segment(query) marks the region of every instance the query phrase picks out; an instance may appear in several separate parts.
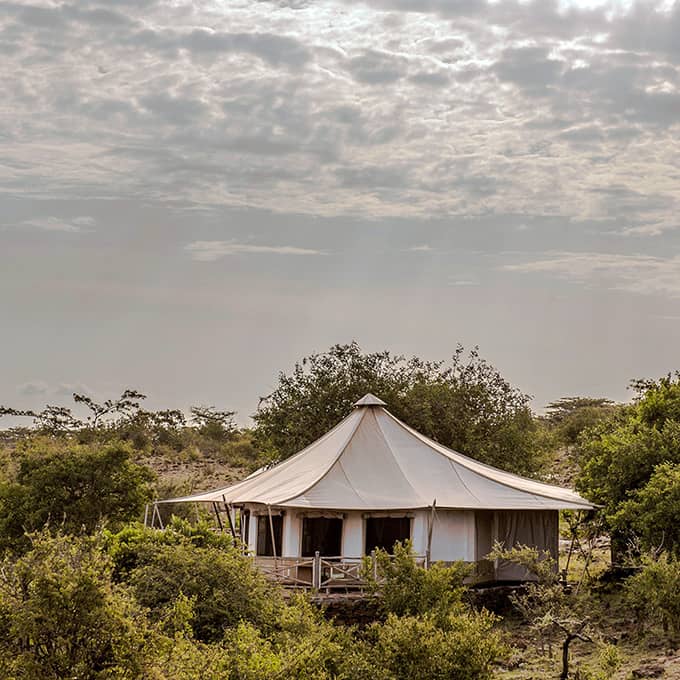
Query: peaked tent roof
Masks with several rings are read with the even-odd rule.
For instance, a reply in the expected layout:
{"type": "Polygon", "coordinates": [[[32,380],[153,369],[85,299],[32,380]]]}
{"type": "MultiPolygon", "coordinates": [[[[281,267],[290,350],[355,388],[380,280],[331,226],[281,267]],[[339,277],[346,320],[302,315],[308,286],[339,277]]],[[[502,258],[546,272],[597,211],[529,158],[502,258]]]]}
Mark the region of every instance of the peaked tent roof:
{"type": "Polygon", "coordinates": [[[384,408],[384,402],[369,394],[354,404],[356,408],[333,429],[298,453],[271,468],[262,470],[231,486],[200,494],[159,502],[222,501],[231,504],[256,503],[284,507],[345,510],[403,510],[430,507],[435,499],[439,508],[484,509],[590,509],[595,507],[573,491],[531,480],[488,466],[447,448],[417,432],[396,418],[384,408]]]}

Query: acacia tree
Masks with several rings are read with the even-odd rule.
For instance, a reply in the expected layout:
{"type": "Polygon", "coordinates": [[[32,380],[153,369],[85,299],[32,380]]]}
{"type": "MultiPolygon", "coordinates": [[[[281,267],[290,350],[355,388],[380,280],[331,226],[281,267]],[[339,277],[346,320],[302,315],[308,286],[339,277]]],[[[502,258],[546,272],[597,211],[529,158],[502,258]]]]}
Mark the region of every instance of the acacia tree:
{"type": "Polygon", "coordinates": [[[356,342],[345,345],[335,345],[326,352],[313,354],[297,363],[291,374],[281,373],[275,390],[261,400],[254,418],[259,439],[272,445],[282,458],[288,457],[319,437],[347,415],[356,401],[369,391],[384,400],[393,414],[414,428],[442,444],[482,461],[506,469],[522,473],[535,471],[540,461],[540,452],[534,436],[535,426],[529,406],[530,397],[509,384],[494,367],[480,357],[476,347],[467,352],[459,345],[449,361],[425,361],[417,357],[408,358],[385,351],[365,354],[356,342]]]}

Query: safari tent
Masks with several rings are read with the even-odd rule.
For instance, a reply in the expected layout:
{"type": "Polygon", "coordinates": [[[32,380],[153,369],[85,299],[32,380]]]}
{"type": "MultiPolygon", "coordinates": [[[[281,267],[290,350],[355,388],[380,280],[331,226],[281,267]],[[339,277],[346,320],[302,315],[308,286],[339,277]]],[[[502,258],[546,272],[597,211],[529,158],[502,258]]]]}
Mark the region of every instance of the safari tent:
{"type": "MultiPolygon", "coordinates": [[[[485,562],[485,558],[496,540],[508,547],[524,543],[557,556],[559,510],[590,510],[593,506],[573,491],[528,479],[485,465],[425,437],[393,416],[378,397],[368,394],[354,404],[354,410],[334,428],[294,456],[226,488],[159,502],[163,503],[196,502],[211,504],[221,522],[238,537],[260,564],[282,580],[318,586],[334,577],[341,583],[356,576],[356,565],[376,548],[391,550],[395,542],[408,539],[423,563],[462,561],[479,563],[479,572],[489,581],[519,581],[526,575],[514,565],[485,562]]],[[[159,508],[153,507],[154,518],[160,520],[159,508]]]]}

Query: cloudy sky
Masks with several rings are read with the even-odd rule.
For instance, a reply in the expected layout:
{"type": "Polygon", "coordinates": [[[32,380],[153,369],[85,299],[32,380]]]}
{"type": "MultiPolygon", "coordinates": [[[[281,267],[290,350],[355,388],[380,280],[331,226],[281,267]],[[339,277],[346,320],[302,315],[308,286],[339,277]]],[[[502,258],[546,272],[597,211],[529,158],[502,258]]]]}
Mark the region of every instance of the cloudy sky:
{"type": "Polygon", "coordinates": [[[355,338],[367,350],[387,349],[434,359],[449,356],[457,344],[480,345],[480,352],[517,386],[535,396],[535,409],[562,395],[589,394],[627,400],[629,378],[658,376],[680,365],[680,2],[577,2],[498,0],[250,0],[75,0],[0,2],[0,403],[26,407],[66,402],[73,388],[107,398],[130,386],[149,393],[151,406],[182,407],[201,402],[239,410],[242,423],[297,358],[355,338]]]}

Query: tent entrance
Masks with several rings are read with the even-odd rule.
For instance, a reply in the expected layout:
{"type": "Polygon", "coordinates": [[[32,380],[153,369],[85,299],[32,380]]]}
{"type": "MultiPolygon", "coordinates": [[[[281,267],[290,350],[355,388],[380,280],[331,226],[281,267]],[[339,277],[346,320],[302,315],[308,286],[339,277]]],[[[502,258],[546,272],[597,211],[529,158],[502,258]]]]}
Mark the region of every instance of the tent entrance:
{"type": "Polygon", "coordinates": [[[321,556],[330,557],[340,556],[341,552],[343,520],[339,518],[319,517],[303,517],[302,526],[302,535],[301,556],[306,557],[314,556],[317,550],[321,556]]]}
{"type": "Polygon", "coordinates": [[[281,556],[282,552],[283,516],[279,514],[270,517],[266,515],[261,515],[257,516],[257,547],[256,554],[259,556],[281,556]],[[272,545],[272,529],[276,543],[272,545]],[[274,546],[277,550],[274,552],[274,546]]]}
{"type": "Polygon", "coordinates": [[[395,542],[404,542],[411,539],[411,519],[408,517],[368,517],[366,520],[366,527],[365,554],[369,554],[376,549],[382,549],[392,554],[395,542]]]}

